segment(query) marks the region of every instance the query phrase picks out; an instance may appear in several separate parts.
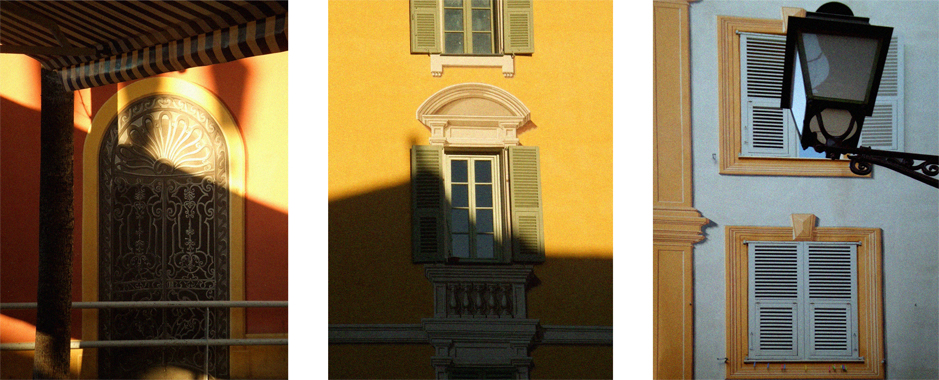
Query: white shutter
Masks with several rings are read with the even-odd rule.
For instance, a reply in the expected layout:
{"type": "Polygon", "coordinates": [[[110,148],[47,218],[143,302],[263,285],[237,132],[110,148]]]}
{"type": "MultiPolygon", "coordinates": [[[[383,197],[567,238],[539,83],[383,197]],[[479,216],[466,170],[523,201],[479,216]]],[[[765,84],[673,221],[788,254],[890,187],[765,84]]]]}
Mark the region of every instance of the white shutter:
{"type": "Polygon", "coordinates": [[[740,39],[741,65],[741,104],[742,144],[741,155],[764,157],[770,156],[783,157],[794,157],[796,153],[796,143],[793,133],[788,112],[780,108],[780,97],[783,78],[783,68],[785,53],[785,35],[741,33],[740,39]]]}
{"type": "Polygon", "coordinates": [[[751,278],[749,285],[749,318],[750,346],[749,357],[754,360],[785,359],[797,359],[800,355],[800,338],[802,334],[800,326],[802,275],[798,243],[772,242],[749,242],[749,271],[751,278]]]}
{"type": "Polygon", "coordinates": [[[857,356],[857,288],[856,245],[841,243],[820,243],[812,242],[806,244],[805,266],[807,267],[806,286],[807,316],[808,328],[807,347],[808,359],[852,358],[857,356]]]}
{"type": "Polygon", "coordinates": [[[903,39],[899,36],[893,36],[888,50],[888,54],[877,97],[873,114],[865,119],[859,145],[882,150],[903,151],[903,137],[904,117],[903,113],[904,85],[904,70],[903,39]]]}

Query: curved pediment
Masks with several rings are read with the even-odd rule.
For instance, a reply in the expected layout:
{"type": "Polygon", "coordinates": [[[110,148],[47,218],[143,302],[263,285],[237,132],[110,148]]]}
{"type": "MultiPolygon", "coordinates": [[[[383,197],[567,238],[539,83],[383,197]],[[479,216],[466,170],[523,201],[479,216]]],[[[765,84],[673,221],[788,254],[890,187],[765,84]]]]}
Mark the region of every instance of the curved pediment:
{"type": "Polygon", "coordinates": [[[469,146],[477,146],[518,145],[517,134],[531,128],[522,128],[530,123],[530,111],[520,100],[508,92],[495,86],[481,83],[465,83],[446,87],[431,96],[421,104],[416,113],[417,119],[433,132],[429,143],[434,144],[469,146]]]}
{"type": "Polygon", "coordinates": [[[439,91],[428,98],[417,110],[417,118],[423,121],[423,117],[429,115],[474,116],[512,116],[527,119],[530,113],[527,107],[517,98],[508,92],[495,86],[481,83],[465,83],[450,86],[439,91]]]}

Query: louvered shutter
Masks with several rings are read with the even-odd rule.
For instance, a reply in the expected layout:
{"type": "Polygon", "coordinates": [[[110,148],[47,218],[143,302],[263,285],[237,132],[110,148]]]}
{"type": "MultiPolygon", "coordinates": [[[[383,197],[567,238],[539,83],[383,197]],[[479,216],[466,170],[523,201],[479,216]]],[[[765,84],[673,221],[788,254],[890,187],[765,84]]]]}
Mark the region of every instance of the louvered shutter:
{"type": "Polygon", "coordinates": [[[903,128],[904,124],[903,107],[904,90],[903,59],[903,39],[899,36],[892,36],[890,45],[874,109],[873,114],[865,118],[859,145],[882,150],[903,151],[903,128]]]}
{"type": "Polygon", "coordinates": [[[800,338],[802,334],[800,328],[802,275],[798,244],[781,242],[750,242],[748,246],[749,250],[749,272],[751,276],[749,284],[749,318],[750,346],[749,357],[754,360],[775,359],[799,359],[800,338]]]}
{"type": "Polygon", "coordinates": [[[741,122],[742,156],[774,157],[794,157],[796,153],[796,141],[789,111],[780,108],[780,95],[782,86],[786,36],[767,34],[741,33],[740,39],[741,65],[741,122]]]}
{"type": "Polygon", "coordinates": [[[444,205],[442,167],[443,157],[443,151],[442,146],[423,146],[417,145],[412,147],[411,153],[412,233],[412,254],[414,263],[439,262],[444,260],[445,233],[444,226],[445,220],[443,212],[444,205]]]}
{"type": "Polygon", "coordinates": [[[540,184],[539,151],[537,147],[509,146],[508,151],[508,158],[511,228],[512,261],[519,262],[543,262],[545,258],[543,234],[541,188],[540,184]]]}
{"type": "Polygon", "coordinates": [[[534,52],[533,41],[533,9],[531,0],[503,0],[503,52],[507,54],[530,54],[534,52]]]}
{"type": "Polygon", "coordinates": [[[840,243],[807,243],[805,262],[807,268],[806,291],[808,335],[807,340],[808,359],[820,359],[849,358],[857,356],[857,290],[856,245],[840,243]]]}
{"type": "Polygon", "coordinates": [[[411,27],[411,53],[441,53],[440,40],[440,12],[438,8],[438,0],[411,0],[410,5],[411,27]]]}

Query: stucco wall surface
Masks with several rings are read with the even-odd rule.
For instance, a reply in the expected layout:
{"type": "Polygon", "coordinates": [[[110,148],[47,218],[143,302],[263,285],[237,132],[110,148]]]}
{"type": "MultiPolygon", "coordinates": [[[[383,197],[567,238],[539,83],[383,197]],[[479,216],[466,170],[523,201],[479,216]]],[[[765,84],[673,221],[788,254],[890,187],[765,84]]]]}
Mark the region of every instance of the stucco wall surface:
{"type": "MultiPolygon", "coordinates": [[[[780,7],[800,7],[814,12],[824,1],[702,1],[692,3],[690,9],[691,31],[692,111],[694,206],[712,223],[705,227],[706,239],[695,246],[694,272],[695,304],[695,379],[723,379],[726,375],[722,358],[726,356],[726,310],[725,227],[731,225],[790,227],[790,213],[809,213],[818,215],[818,227],[873,227],[883,229],[883,282],[886,377],[892,379],[939,379],[939,321],[937,307],[939,260],[939,193],[936,189],[882,167],[875,167],[872,178],[785,177],[779,176],[735,176],[719,174],[718,77],[717,19],[718,15],[770,19],[780,19],[780,7]]],[[[905,151],[929,154],[939,153],[939,15],[939,3],[932,1],[908,1],[872,2],[845,1],[857,16],[869,17],[872,24],[894,27],[894,33],[905,37],[905,151]]]]}

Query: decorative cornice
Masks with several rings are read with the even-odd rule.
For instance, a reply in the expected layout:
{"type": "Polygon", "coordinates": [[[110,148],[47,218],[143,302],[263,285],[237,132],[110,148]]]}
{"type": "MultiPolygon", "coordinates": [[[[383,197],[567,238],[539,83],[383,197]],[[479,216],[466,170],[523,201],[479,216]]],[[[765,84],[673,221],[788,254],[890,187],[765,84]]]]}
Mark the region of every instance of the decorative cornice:
{"type": "Polygon", "coordinates": [[[473,266],[459,265],[429,264],[425,266],[425,276],[432,282],[492,282],[507,283],[528,284],[534,277],[532,265],[490,266],[473,266]]]}
{"type": "Polygon", "coordinates": [[[709,220],[701,216],[699,211],[693,208],[687,208],[681,207],[677,208],[657,207],[653,207],[653,239],[654,243],[668,244],[693,244],[699,242],[704,239],[702,227],[708,224],[709,220]]]}
{"type": "Polygon", "coordinates": [[[342,325],[329,325],[329,344],[374,344],[379,343],[402,344],[424,344],[428,343],[427,335],[421,324],[346,324],[342,325]]]}
{"type": "Polygon", "coordinates": [[[613,326],[565,326],[547,325],[542,327],[543,329],[539,343],[549,345],[613,345],[613,326]]]}
{"type": "MultiPolygon", "coordinates": [[[[534,344],[547,345],[609,346],[613,344],[613,326],[571,326],[557,325],[537,326],[538,320],[522,319],[491,320],[487,319],[423,319],[423,324],[339,324],[329,325],[329,344],[430,344],[430,336],[452,340],[454,336],[442,334],[448,331],[458,331],[457,338],[496,336],[510,332],[519,333],[520,340],[527,342],[534,337],[534,344]],[[424,330],[428,325],[430,333],[424,330]]],[[[259,334],[258,338],[268,338],[259,334]]]]}

